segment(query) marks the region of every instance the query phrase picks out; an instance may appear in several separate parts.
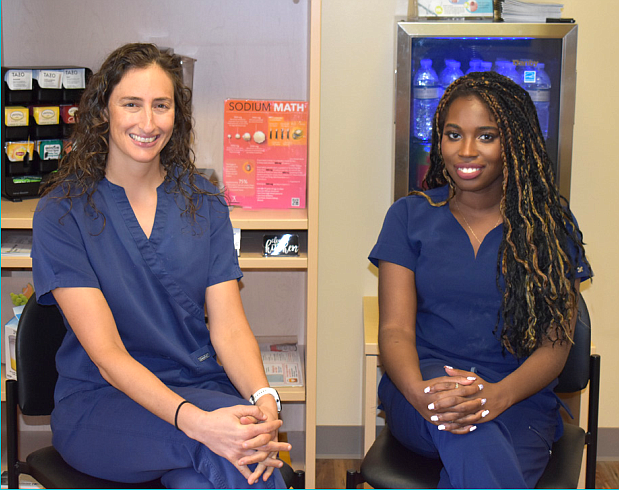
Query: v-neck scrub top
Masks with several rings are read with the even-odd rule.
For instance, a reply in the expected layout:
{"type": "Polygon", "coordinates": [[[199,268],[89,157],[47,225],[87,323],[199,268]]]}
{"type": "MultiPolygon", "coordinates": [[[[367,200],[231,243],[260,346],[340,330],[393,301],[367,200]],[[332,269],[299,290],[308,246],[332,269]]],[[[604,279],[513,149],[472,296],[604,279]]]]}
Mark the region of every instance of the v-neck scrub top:
{"type": "MultiPolygon", "coordinates": [[[[83,197],[71,199],[56,199],[63,194],[60,187],[41,199],[34,216],[32,257],[35,289],[39,303],[56,304],[51,291],[57,288],[97,288],[101,290],[112,312],[121,338],[128,352],[172,390],[203,410],[212,411],[220,408],[250,403],[243,399],[218,363],[205,320],[205,294],[208,287],[222,282],[241,278],[228,209],[221,196],[193,195],[197,208],[196,219],[182,214],[184,198],[170,190],[171,184],[165,182],[157,188],[157,207],[151,235],[146,237],[122,188],[104,179],[98,183],[92,198],[100,214],[96,214],[83,197]]],[[[152,413],[106,382],[79,342],[65,318],[67,333],[57,354],[56,363],[59,375],[55,393],[55,406],[51,419],[54,445],[68,463],[83,472],[97,477],[124,482],[143,482],[158,478],[166,488],[248,488],[248,482],[232,463],[152,413]]],[[[281,474],[276,469],[267,482],[257,481],[253,488],[285,488],[281,474]]],[[[217,188],[199,176],[195,183],[202,189],[217,194],[217,188]]]]}
{"type": "MultiPolygon", "coordinates": [[[[109,304],[123,342],[129,353],[169,386],[189,386],[207,380],[218,381],[231,386],[222,368],[217,362],[205,321],[205,290],[211,285],[242,277],[233,241],[233,235],[228,209],[222,198],[215,196],[202,196],[195,223],[190,216],[181,216],[182,196],[169,192],[164,181],[157,190],[157,208],[151,235],[147,238],[136,218],[123,188],[103,179],[92,196],[100,215],[95,215],[84,196],[73,199],[56,199],[63,191],[59,188],[42,198],[34,215],[33,228],[33,276],[37,298],[40,304],[56,304],[51,291],[56,288],[83,287],[100,289],[109,304]]],[[[68,332],[57,354],[58,381],[56,389],[56,403],[75,392],[92,390],[109,385],[103,378],[67,324],[68,332]]],[[[200,187],[213,193],[218,190],[201,176],[196,182],[200,187]]]]}
{"type": "MultiPolygon", "coordinates": [[[[502,323],[495,330],[501,305],[502,297],[497,285],[497,259],[504,226],[499,225],[486,235],[476,255],[467,233],[453,215],[448,205],[434,207],[422,196],[412,195],[400,199],[392,205],[386,216],[381,233],[369,257],[371,262],[377,266],[380,259],[408,268],[414,272],[417,294],[416,341],[420,361],[433,360],[466,370],[475,367],[482,377],[492,382],[498,381],[516,369],[523,361],[504,351],[499,339],[502,323]]],[[[435,202],[444,202],[448,196],[448,187],[444,186],[425,192],[435,202]]],[[[582,279],[589,278],[589,271],[580,267],[577,276],[582,279]]]]}

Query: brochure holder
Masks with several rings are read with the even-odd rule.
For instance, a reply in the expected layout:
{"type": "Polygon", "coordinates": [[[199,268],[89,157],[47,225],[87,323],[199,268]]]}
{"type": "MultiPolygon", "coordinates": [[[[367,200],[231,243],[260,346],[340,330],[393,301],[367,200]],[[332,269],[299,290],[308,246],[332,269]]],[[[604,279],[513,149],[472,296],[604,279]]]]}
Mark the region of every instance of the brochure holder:
{"type": "Polygon", "coordinates": [[[57,169],[60,158],[69,145],[76,110],[85,87],[92,73],[89,68],[73,66],[56,66],[52,67],[2,67],[2,122],[1,126],[2,148],[2,196],[14,201],[38,196],[41,183],[47,179],[50,173],[57,169]]]}

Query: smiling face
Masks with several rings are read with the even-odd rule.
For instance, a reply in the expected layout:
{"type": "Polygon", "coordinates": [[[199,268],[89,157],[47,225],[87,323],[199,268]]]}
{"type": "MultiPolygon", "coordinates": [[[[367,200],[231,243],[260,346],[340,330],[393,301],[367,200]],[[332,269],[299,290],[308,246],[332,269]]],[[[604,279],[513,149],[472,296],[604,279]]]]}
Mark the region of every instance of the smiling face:
{"type": "Polygon", "coordinates": [[[152,163],[158,165],[160,153],[170,139],[173,131],[175,111],[174,104],[174,92],[172,80],[158,65],[154,64],[148,67],[130,69],[112,91],[108,102],[107,113],[109,124],[109,149],[107,166],[129,165],[137,163],[152,163]]]}
{"type": "Polygon", "coordinates": [[[502,192],[503,169],[503,162],[501,156],[501,144],[499,128],[494,118],[484,103],[478,98],[474,96],[456,98],[451,104],[446,115],[441,142],[441,150],[446,169],[457,188],[462,191],[481,192],[493,191],[502,192]]]}

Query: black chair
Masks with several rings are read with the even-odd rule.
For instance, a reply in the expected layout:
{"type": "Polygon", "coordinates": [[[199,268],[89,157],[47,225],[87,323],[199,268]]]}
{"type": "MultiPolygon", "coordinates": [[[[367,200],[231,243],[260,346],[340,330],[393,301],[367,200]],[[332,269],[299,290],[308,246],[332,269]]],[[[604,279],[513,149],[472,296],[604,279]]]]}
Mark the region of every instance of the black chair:
{"type": "MultiPolygon", "coordinates": [[[[49,416],[54,408],[54,389],[58,375],[56,370],[55,355],[64,337],[66,330],[61,314],[55,306],[43,306],[38,304],[33,295],[24,308],[18,324],[16,344],[17,380],[6,380],[7,446],[8,488],[19,488],[19,474],[30,475],[46,488],[67,489],[164,488],[159,480],[135,484],[110,481],[93,477],[80,472],[67,464],[53,446],[38,449],[27,456],[25,461],[19,460],[18,443],[18,407],[25,416],[49,416]]],[[[285,463],[281,471],[287,486],[294,488],[304,488],[304,471],[295,471],[285,463]]]]}
{"type": "MultiPolygon", "coordinates": [[[[587,447],[585,482],[585,488],[595,488],[595,480],[597,449],[600,371],[600,356],[590,353],[591,338],[590,319],[586,304],[581,296],[579,300],[578,315],[573,345],[555,391],[559,393],[573,393],[581,391],[589,385],[589,397],[587,430],[573,424],[566,423],[563,436],[553,444],[550,460],[536,488],[577,488],[580,472],[584,447],[587,447]]],[[[442,466],[440,460],[432,459],[419,455],[402,446],[385,426],[364,458],[359,471],[348,470],[346,480],[346,488],[352,489],[365,482],[376,488],[436,488],[442,466]]]]}

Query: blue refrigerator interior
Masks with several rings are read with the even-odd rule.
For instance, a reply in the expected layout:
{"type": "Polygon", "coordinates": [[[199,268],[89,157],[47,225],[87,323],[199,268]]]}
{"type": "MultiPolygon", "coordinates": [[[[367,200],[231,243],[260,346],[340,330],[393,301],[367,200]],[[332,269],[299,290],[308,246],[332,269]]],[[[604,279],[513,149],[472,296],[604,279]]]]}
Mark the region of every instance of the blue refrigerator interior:
{"type": "Polygon", "coordinates": [[[427,131],[420,130],[420,111],[415,109],[415,104],[425,97],[440,97],[443,89],[439,86],[434,92],[430,89],[417,87],[420,71],[429,66],[428,59],[439,80],[447,66],[460,72],[490,70],[504,72],[528,90],[538,109],[540,120],[547,120],[546,146],[554,167],[557,186],[565,198],[569,200],[576,82],[577,24],[527,24],[480,22],[455,22],[451,23],[433,22],[400,22],[397,26],[397,63],[396,76],[394,200],[415,189],[419,189],[429,163],[430,137],[427,131]]]}

